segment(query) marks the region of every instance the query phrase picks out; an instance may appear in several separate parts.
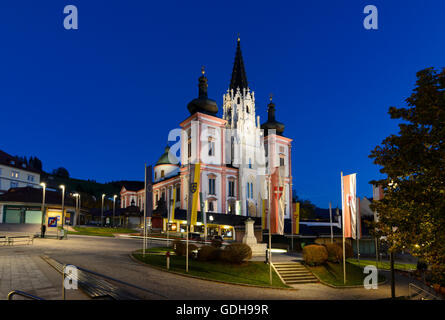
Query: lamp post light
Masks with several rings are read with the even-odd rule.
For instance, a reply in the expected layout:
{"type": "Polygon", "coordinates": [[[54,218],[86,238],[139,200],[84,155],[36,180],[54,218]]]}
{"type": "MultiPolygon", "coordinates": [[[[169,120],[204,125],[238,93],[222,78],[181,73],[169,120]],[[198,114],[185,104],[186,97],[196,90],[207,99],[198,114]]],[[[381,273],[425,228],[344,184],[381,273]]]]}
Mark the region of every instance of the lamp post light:
{"type": "Polygon", "coordinates": [[[115,207],[117,195],[114,195],[113,198],[113,212],[112,223],[112,227],[114,227],[115,215],[115,207]]]}
{"type": "Polygon", "coordinates": [[[101,214],[101,226],[103,226],[103,220],[104,206],[104,202],[105,194],[102,194],[102,199],[101,214]]]}
{"type": "Polygon", "coordinates": [[[41,238],[44,238],[45,234],[44,228],[46,228],[45,223],[46,219],[45,214],[45,200],[46,188],[46,184],[42,182],[42,183],[39,184],[42,186],[43,193],[42,194],[42,201],[41,212],[42,216],[41,225],[41,238]]]}
{"type": "MultiPolygon", "coordinates": [[[[63,185],[58,186],[62,189],[62,218],[61,216],[62,220],[62,230],[64,230],[65,222],[65,215],[64,206],[65,190],[65,186],[63,185]]],[[[66,236],[64,231],[64,237],[66,236]]]]}
{"type": "Polygon", "coordinates": [[[76,198],[75,206],[76,206],[75,212],[76,214],[74,219],[73,217],[73,226],[75,226],[80,219],[79,220],[80,210],[80,194],[78,193],[76,193],[72,196],[76,198]]]}

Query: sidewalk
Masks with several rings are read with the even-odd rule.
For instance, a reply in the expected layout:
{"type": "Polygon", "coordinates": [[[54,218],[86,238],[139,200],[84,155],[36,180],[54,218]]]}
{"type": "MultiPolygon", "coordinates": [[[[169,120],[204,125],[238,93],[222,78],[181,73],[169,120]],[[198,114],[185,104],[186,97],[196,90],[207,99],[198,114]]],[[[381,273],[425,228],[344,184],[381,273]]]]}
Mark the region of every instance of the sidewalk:
{"type": "MultiPolygon", "coordinates": [[[[45,262],[41,259],[39,255],[29,254],[29,246],[25,247],[17,246],[18,247],[3,248],[0,252],[0,300],[6,300],[8,293],[14,290],[20,290],[48,300],[58,300],[62,299],[62,280],[60,275],[45,262]]],[[[78,290],[70,290],[67,294],[67,298],[71,300],[83,299],[84,300],[88,298],[78,290]]],[[[22,300],[26,298],[17,295],[12,299],[17,300],[22,300]]]]}

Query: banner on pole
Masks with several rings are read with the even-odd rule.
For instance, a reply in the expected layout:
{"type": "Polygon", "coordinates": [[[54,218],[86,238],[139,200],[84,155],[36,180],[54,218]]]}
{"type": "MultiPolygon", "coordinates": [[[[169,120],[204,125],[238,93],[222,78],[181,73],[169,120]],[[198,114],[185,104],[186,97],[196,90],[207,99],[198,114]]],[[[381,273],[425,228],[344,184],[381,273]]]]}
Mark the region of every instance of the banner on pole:
{"type": "Polygon", "coordinates": [[[343,188],[342,192],[343,196],[342,207],[342,213],[344,216],[344,232],[345,238],[351,238],[356,239],[357,233],[357,211],[356,188],[356,174],[354,173],[343,177],[343,188]]]}
{"type": "Polygon", "coordinates": [[[298,202],[294,203],[293,202],[294,208],[293,212],[294,218],[294,224],[293,222],[294,228],[293,229],[294,234],[299,234],[299,229],[300,211],[300,203],[298,202]]]}
{"type": "Polygon", "coordinates": [[[200,163],[191,165],[191,167],[189,192],[191,197],[191,201],[189,200],[187,216],[188,225],[195,225],[197,221],[197,213],[199,197],[200,183],[200,163]]]}
{"type": "MultiPolygon", "coordinates": [[[[176,188],[173,188],[173,202],[171,210],[171,215],[170,219],[173,221],[175,218],[175,213],[176,197],[176,190],[177,192],[176,188]]],[[[170,222],[169,220],[168,222],[170,222]]]]}
{"type": "Polygon", "coordinates": [[[152,167],[151,165],[146,167],[146,175],[145,179],[146,183],[145,190],[145,200],[146,202],[145,207],[147,208],[146,217],[152,217],[153,209],[153,196],[152,183],[153,185],[152,178],[152,167]]]}

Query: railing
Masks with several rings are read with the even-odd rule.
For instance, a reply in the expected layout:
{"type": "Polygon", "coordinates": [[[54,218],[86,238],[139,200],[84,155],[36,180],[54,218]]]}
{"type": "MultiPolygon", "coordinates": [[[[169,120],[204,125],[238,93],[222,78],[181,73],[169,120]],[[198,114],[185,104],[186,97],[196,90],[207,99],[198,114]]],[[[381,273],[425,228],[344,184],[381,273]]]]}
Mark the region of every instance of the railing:
{"type": "Polygon", "coordinates": [[[421,300],[438,300],[438,298],[436,296],[429,292],[419,287],[412,283],[409,283],[409,295],[410,299],[412,297],[411,292],[414,291],[414,295],[420,295],[421,300]]]}
{"type": "Polygon", "coordinates": [[[7,297],[7,300],[13,300],[13,298],[16,294],[17,295],[34,300],[45,300],[45,299],[38,297],[22,291],[16,290],[14,290],[10,292],[7,297]]]}

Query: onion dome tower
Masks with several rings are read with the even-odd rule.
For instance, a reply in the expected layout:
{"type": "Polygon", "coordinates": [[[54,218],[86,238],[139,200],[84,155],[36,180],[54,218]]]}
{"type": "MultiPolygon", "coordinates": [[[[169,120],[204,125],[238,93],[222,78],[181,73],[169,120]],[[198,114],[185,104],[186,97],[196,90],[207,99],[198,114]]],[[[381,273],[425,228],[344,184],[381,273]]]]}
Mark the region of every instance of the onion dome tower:
{"type": "Polygon", "coordinates": [[[267,122],[266,122],[261,125],[261,129],[265,129],[265,135],[268,135],[268,131],[273,129],[276,130],[276,134],[282,136],[285,128],[285,126],[283,123],[276,121],[275,116],[275,105],[272,100],[272,94],[270,97],[270,102],[268,105],[268,118],[267,122]]]}
{"type": "Polygon", "coordinates": [[[205,76],[205,71],[203,66],[202,68],[202,74],[199,80],[199,97],[193,100],[189,103],[187,107],[191,115],[197,112],[203,113],[214,116],[217,114],[218,110],[217,103],[213,100],[208,98],[207,87],[208,89],[207,79],[205,76]]]}

